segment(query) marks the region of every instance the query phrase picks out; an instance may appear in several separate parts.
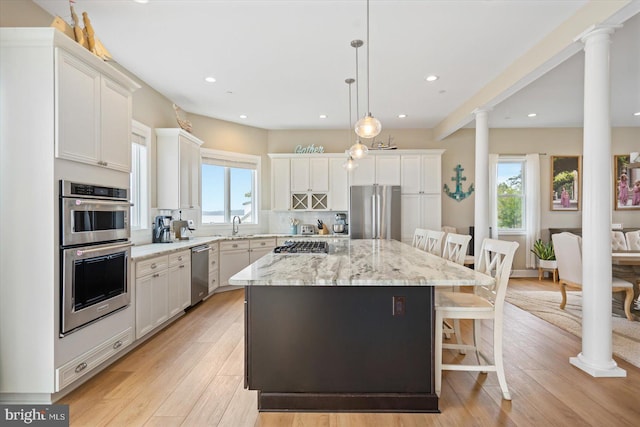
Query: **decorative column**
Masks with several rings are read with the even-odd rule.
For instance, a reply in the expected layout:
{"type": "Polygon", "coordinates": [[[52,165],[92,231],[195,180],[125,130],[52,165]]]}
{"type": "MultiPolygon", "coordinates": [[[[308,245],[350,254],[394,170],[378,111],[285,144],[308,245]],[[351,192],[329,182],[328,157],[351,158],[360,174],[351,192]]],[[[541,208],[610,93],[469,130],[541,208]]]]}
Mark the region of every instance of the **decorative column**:
{"type": "Polygon", "coordinates": [[[474,110],[476,125],[475,152],[475,182],[474,223],[474,257],[477,264],[483,240],[490,237],[489,229],[490,225],[489,214],[489,177],[488,173],[489,163],[489,144],[488,121],[488,109],[482,108],[474,110]]]}
{"type": "Polygon", "coordinates": [[[626,377],[626,371],[618,367],[612,356],[612,300],[611,227],[612,191],[611,187],[612,157],[610,119],[610,81],[609,66],[610,36],[616,27],[594,27],[582,35],[578,39],[585,44],[583,167],[582,256],[582,281],[582,352],[576,357],[570,358],[570,363],[595,377],[626,377]]]}

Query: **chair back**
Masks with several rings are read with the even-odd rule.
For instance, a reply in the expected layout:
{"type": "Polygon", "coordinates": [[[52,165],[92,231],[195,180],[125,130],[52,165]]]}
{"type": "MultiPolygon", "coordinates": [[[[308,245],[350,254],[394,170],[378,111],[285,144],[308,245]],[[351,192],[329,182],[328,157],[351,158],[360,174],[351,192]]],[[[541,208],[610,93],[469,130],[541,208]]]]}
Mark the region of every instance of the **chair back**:
{"type": "Polygon", "coordinates": [[[412,243],[412,246],[420,249],[425,250],[424,249],[426,245],[428,230],[419,228],[416,228],[414,232],[412,243]]]}
{"type": "Polygon", "coordinates": [[[611,249],[614,250],[626,250],[628,249],[627,244],[624,233],[621,231],[616,230],[612,230],[611,233],[611,249]]]}
{"type": "Polygon", "coordinates": [[[430,253],[435,255],[440,256],[442,252],[442,241],[445,233],[442,231],[431,230],[427,230],[427,237],[425,245],[424,250],[430,253]]]}
{"type": "Polygon", "coordinates": [[[640,230],[635,231],[627,232],[626,235],[627,246],[629,250],[640,250],[640,230]]]}
{"type": "Polygon", "coordinates": [[[581,238],[574,234],[566,232],[551,235],[557,262],[558,274],[560,280],[567,281],[580,286],[582,285],[582,266],[581,243],[581,238]]]}
{"type": "Polygon", "coordinates": [[[455,227],[449,226],[442,226],[442,231],[446,233],[457,233],[457,229],[455,227]]]}
{"type": "Polygon", "coordinates": [[[464,264],[465,257],[471,237],[470,235],[464,235],[453,233],[448,233],[445,240],[442,256],[444,258],[462,265],[464,264]]]}
{"type": "Polygon", "coordinates": [[[473,289],[475,293],[493,302],[496,311],[502,311],[514,256],[519,244],[514,242],[485,238],[482,244],[478,264],[475,266],[477,271],[494,277],[496,282],[493,287],[478,286],[473,289]]]}

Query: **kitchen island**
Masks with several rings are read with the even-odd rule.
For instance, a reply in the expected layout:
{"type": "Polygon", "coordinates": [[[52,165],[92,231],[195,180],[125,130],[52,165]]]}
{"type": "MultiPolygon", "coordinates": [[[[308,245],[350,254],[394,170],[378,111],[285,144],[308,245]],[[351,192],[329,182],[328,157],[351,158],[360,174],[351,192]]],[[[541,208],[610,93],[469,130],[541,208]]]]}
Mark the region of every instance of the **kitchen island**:
{"type": "Polygon", "coordinates": [[[329,254],[268,254],[231,278],[232,284],[245,286],[245,387],[258,391],[258,409],[262,411],[321,411],[438,412],[438,399],[434,392],[434,371],[433,352],[434,320],[433,298],[435,286],[465,285],[472,286],[493,284],[492,278],[394,240],[365,240],[329,239],[329,254]]]}

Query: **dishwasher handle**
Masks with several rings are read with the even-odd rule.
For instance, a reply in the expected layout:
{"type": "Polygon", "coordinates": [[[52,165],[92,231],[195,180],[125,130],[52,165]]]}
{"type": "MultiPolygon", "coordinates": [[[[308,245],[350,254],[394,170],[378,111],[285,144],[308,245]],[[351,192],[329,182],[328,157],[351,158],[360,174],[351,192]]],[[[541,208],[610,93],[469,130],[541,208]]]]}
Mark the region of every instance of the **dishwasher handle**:
{"type": "Polygon", "coordinates": [[[208,245],[204,245],[202,246],[194,247],[191,249],[192,253],[198,253],[210,250],[210,246],[208,245]]]}

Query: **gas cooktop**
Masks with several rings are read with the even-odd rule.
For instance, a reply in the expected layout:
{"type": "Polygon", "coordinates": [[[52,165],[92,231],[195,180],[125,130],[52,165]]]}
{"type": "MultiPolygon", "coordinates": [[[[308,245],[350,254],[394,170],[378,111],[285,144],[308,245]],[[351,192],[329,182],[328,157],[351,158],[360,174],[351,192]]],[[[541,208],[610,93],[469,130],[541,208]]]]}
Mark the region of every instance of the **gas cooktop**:
{"type": "Polygon", "coordinates": [[[307,254],[311,253],[316,254],[328,253],[328,242],[306,241],[286,241],[284,246],[279,246],[274,249],[274,253],[290,253],[307,254]]]}

